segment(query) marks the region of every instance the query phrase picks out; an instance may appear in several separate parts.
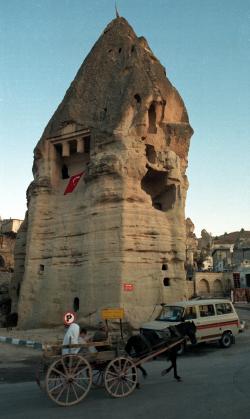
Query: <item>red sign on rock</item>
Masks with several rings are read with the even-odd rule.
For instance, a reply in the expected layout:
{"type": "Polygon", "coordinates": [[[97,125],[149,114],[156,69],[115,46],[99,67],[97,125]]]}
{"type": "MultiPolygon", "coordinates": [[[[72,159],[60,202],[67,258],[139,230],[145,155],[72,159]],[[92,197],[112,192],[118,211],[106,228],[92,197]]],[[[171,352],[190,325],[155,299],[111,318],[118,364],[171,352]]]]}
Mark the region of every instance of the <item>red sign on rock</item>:
{"type": "Polygon", "coordinates": [[[133,291],[134,289],[134,285],[133,284],[125,283],[123,285],[123,290],[126,291],[133,291]]]}

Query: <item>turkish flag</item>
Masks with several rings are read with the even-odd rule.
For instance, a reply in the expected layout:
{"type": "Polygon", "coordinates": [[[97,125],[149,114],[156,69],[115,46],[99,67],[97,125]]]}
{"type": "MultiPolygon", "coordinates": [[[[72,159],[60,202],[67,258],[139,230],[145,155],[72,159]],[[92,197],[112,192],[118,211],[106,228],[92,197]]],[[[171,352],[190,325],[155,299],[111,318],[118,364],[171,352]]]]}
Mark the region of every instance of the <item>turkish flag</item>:
{"type": "Polygon", "coordinates": [[[82,172],[78,174],[71,177],[66,188],[64,192],[64,196],[65,195],[72,192],[74,190],[78,183],[81,177],[84,173],[85,172],[82,172]]]}

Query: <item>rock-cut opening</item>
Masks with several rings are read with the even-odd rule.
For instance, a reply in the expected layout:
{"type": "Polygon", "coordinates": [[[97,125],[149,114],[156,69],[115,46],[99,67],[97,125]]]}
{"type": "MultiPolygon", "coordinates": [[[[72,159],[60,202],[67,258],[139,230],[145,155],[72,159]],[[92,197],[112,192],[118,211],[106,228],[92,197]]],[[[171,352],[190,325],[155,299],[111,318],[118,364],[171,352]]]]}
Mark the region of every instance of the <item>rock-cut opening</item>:
{"type": "Polygon", "coordinates": [[[149,162],[154,164],[156,161],[156,154],[154,146],[149,144],[146,144],[146,156],[149,162]]]}
{"type": "Polygon", "coordinates": [[[167,172],[159,171],[149,168],[147,174],[142,178],[141,185],[142,189],[151,197],[152,201],[152,206],[156,209],[165,212],[173,208],[175,204],[176,200],[176,185],[167,185],[167,172]]]}
{"type": "Polygon", "coordinates": [[[148,133],[155,134],[157,133],[156,120],[156,112],[155,105],[156,104],[152,103],[149,108],[148,113],[148,133]]]}
{"type": "Polygon", "coordinates": [[[80,301],[78,297],[75,297],[73,303],[73,308],[74,312],[78,312],[80,307],[80,301]]]}
{"type": "Polygon", "coordinates": [[[4,268],[5,266],[5,262],[4,258],[0,255],[0,267],[4,268]]]}
{"type": "Polygon", "coordinates": [[[63,164],[61,171],[62,173],[62,179],[68,179],[70,177],[68,172],[68,168],[67,165],[63,164]]]}

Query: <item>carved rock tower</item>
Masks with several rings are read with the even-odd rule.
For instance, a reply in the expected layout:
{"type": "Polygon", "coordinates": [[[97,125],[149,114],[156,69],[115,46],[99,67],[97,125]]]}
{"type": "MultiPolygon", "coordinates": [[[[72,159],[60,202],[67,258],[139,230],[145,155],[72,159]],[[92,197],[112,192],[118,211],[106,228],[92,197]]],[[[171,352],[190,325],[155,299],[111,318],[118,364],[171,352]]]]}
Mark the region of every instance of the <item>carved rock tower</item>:
{"type": "Polygon", "coordinates": [[[185,266],[185,201],[188,182],[185,174],[190,138],[193,132],[190,126],[185,106],[179,94],[166,77],[165,70],[142,37],[138,38],[125,19],[118,17],[109,24],[83,63],[60,105],[49,122],[34,151],[33,180],[27,191],[28,212],[16,250],[16,267],[12,293],[21,284],[18,306],[20,327],[40,327],[61,323],[63,313],[70,308],[78,311],[78,320],[94,324],[97,320],[99,310],[104,307],[124,307],[127,320],[135,326],[150,318],[157,304],[186,297],[185,266]],[[72,193],[63,195],[70,177],[84,171],[83,175],[72,193]]]}

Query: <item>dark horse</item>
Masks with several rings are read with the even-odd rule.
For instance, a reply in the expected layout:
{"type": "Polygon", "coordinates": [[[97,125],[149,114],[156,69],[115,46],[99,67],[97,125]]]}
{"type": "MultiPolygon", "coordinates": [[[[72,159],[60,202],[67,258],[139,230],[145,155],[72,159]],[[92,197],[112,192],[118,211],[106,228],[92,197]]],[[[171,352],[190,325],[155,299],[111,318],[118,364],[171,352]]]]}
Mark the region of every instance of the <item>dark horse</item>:
{"type": "MultiPolygon", "coordinates": [[[[192,322],[184,322],[175,326],[171,326],[163,331],[159,332],[152,330],[143,329],[143,334],[132,336],[128,341],[125,347],[126,352],[132,357],[142,358],[151,353],[173,344],[183,338],[184,340],[179,344],[175,345],[167,351],[167,358],[171,363],[170,367],[162,371],[161,375],[166,375],[172,368],[174,371],[174,378],[179,381],[181,380],[177,373],[177,363],[176,361],[178,352],[180,349],[181,345],[188,337],[192,344],[196,344],[196,325],[192,322]]],[[[140,365],[138,367],[142,372],[143,376],[146,377],[148,372],[140,365]]]]}
{"type": "MultiPolygon", "coordinates": [[[[130,355],[133,358],[139,358],[143,357],[147,355],[152,351],[152,347],[148,339],[143,336],[144,335],[138,334],[140,335],[134,335],[129,338],[125,347],[125,350],[129,356],[130,355]]],[[[145,369],[139,364],[137,367],[142,373],[143,377],[145,378],[147,377],[147,373],[145,369]]]]}

